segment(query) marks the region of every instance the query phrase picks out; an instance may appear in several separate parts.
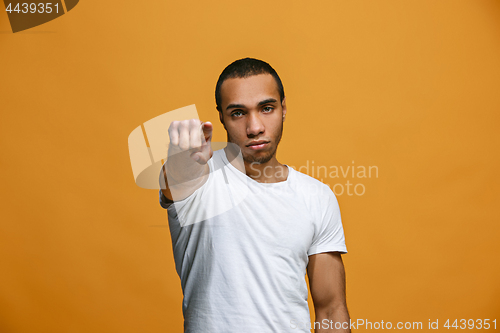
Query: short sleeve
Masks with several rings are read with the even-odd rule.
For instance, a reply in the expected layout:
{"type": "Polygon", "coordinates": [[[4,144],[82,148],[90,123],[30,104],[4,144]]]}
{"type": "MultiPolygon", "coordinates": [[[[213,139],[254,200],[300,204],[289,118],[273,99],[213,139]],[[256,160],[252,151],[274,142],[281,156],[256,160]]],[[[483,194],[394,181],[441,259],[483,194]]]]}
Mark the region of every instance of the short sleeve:
{"type": "Polygon", "coordinates": [[[312,243],[307,254],[310,255],[326,252],[339,252],[343,254],[347,253],[343,228],[338,202],[333,192],[329,189],[321,195],[320,206],[321,216],[318,216],[318,221],[315,221],[315,232],[312,243]]]}

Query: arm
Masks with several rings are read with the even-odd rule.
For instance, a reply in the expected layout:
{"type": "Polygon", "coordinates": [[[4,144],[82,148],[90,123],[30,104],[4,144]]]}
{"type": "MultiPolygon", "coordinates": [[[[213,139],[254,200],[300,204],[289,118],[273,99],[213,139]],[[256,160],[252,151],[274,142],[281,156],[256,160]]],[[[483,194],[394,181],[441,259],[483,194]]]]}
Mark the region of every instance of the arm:
{"type": "Polygon", "coordinates": [[[204,184],[208,178],[209,171],[209,167],[207,163],[213,154],[210,143],[212,132],[212,126],[209,122],[202,124],[196,118],[191,120],[177,121],[172,122],[168,130],[169,132],[170,142],[167,161],[163,166],[160,173],[160,185],[163,195],[170,200],[178,201],[184,199],[190,195],[204,184]]]}
{"type": "Polygon", "coordinates": [[[340,252],[328,252],[324,253],[320,253],[309,256],[309,263],[307,267],[310,289],[315,310],[316,317],[315,322],[318,322],[315,332],[320,333],[335,332],[350,333],[350,319],[346,303],[345,284],[345,272],[343,263],[340,252]],[[336,330],[335,323],[339,321],[342,328],[336,330]]]}

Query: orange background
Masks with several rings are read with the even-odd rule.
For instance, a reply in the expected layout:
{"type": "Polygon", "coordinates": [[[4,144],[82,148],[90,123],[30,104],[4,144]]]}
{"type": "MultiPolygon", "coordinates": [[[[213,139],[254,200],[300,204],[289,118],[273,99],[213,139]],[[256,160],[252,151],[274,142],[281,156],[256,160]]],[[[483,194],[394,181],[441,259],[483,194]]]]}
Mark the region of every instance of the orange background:
{"type": "Polygon", "coordinates": [[[281,162],[298,167],[312,161],[320,166],[378,166],[379,177],[326,179],[326,183],[363,183],[367,191],[361,196],[338,195],[349,252],[344,258],[347,274],[347,297],[351,317],[377,321],[419,321],[455,319],[500,319],[499,211],[500,35],[500,1],[400,1],[207,1],[109,1],[83,0],[69,14],[25,32],[12,34],[5,11],[0,12],[1,197],[0,270],[0,332],[182,332],[181,289],[174,265],[165,211],[159,206],[156,191],[141,189],[134,184],[126,139],[133,129],[156,115],[195,103],[201,119],[216,123],[214,140],[225,140],[225,133],[218,121],[214,98],[215,83],[222,69],[232,61],[248,56],[266,60],[278,71],[284,83],[288,113],[278,157],[281,162]]]}

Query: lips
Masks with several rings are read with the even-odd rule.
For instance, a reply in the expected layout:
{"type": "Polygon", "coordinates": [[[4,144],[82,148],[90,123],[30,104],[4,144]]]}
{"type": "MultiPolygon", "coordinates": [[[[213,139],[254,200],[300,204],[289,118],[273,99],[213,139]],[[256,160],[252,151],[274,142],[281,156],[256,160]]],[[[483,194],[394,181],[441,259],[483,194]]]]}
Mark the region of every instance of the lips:
{"type": "Polygon", "coordinates": [[[247,146],[249,148],[255,150],[257,150],[265,148],[269,143],[269,141],[261,140],[257,140],[259,141],[254,141],[249,143],[247,146]]]}

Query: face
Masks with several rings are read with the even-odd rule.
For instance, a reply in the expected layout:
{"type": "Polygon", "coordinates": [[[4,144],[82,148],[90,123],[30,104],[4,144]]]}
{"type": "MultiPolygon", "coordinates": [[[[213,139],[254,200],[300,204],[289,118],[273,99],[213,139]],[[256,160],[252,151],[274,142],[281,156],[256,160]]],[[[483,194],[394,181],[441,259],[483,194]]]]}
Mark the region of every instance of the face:
{"type": "Polygon", "coordinates": [[[236,78],[226,79],[221,86],[221,109],[220,118],[227,132],[228,141],[240,146],[244,161],[248,163],[266,163],[274,157],[281,138],[286,110],[285,100],[281,103],[276,81],[271,74],[260,74],[244,78],[236,78]]]}

